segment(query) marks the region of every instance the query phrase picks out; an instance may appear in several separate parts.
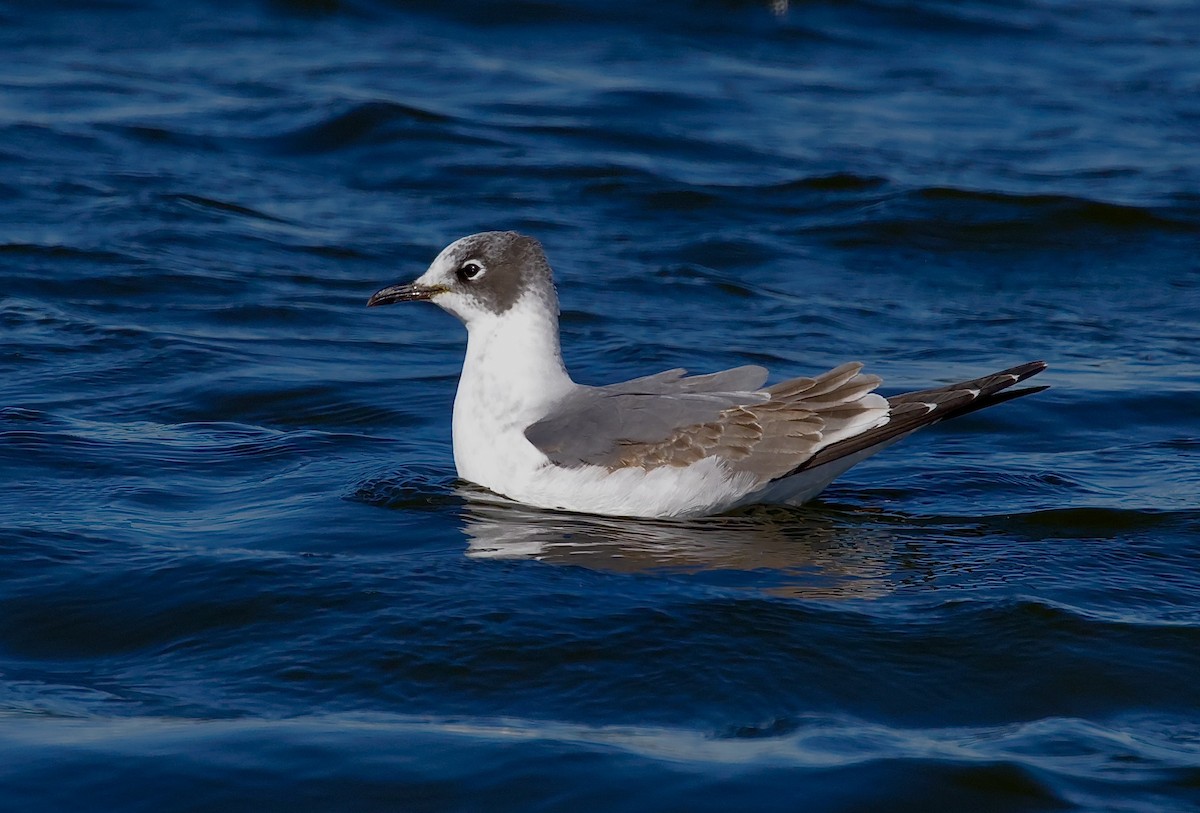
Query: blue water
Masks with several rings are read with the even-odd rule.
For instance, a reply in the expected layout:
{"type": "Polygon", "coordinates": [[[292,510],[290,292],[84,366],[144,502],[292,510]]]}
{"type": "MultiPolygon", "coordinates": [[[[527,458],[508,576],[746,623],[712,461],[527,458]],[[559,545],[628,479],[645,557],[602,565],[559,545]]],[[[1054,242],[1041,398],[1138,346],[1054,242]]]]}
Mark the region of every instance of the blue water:
{"type": "Polygon", "coordinates": [[[1191,810],[1200,804],[1200,18],[1188,2],[754,2],[583,3],[49,1],[0,3],[0,803],[2,811],[264,811],[1191,810]],[[894,392],[966,378],[1043,357],[1051,390],[926,431],[850,472],[813,505],[681,523],[592,519],[487,505],[454,476],[448,422],[465,335],[454,319],[427,305],[363,308],[374,289],[418,275],[444,244],[471,231],[514,227],[541,238],[559,277],[566,361],[579,381],[597,384],[683,365],[696,372],[760,362],[781,379],[859,358],[894,392]]]}

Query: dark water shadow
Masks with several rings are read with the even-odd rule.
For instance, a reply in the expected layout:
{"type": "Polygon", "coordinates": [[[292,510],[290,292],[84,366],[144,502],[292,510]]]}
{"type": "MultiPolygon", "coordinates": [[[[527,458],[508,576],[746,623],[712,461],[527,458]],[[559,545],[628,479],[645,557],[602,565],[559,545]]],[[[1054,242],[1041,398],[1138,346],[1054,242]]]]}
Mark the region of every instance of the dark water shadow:
{"type": "Polygon", "coordinates": [[[704,574],[721,584],[750,586],[780,594],[810,598],[876,598],[890,593],[906,575],[897,572],[897,535],[886,528],[818,508],[795,509],[760,506],[724,516],[685,520],[659,520],[607,517],[540,510],[509,501],[462,482],[456,487],[464,502],[462,517],[468,544],[467,556],[479,559],[530,559],[558,565],[573,565],[612,573],[704,574]]]}

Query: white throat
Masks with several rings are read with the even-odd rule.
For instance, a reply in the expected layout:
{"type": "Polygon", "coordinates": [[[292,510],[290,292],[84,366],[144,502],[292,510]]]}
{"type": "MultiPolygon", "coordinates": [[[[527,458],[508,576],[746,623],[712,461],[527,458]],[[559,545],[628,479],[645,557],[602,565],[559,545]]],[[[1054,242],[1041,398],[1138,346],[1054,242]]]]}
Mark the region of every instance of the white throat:
{"type": "Polygon", "coordinates": [[[555,309],[537,297],[523,297],[503,314],[476,314],[469,322],[466,356],[454,404],[453,425],[454,458],[460,477],[499,491],[515,467],[535,467],[544,463],[545,457],[525,439],[524,429],[546,415],[551,405],[565,396],[576,386],[565,369],[560,351],[558,318],[555,309]]]}

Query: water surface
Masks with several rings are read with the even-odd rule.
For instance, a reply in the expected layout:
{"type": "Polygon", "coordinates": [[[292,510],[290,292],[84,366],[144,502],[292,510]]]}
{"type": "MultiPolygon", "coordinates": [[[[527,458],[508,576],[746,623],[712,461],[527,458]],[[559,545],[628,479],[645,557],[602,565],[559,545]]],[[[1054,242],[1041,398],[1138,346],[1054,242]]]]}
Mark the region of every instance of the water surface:
{"type": "Polygon", "coordinates": [[[127,2],[0,4],[0,808],[8,810],[1055,810],[1184,811],[1200,804],[1200,239],[1200,20],[1189,3],[718,3],[263,2],[242,4],[127,2]],[[516,228],[541,238],[560,279],[565,357],[578,381],[599,384],[682,365],[696,372],[760,362],[782,379],[859,358],[896,393],[1044,357],[1052,390],[921,433],[849,473],[812,506],[685,522],[646,522],[551,514],[496,504],[454,478],[448,421],[465,335],[435,307],[363,308],[377,287],[416,276],[450,239],[488,228],[516,228]]]}

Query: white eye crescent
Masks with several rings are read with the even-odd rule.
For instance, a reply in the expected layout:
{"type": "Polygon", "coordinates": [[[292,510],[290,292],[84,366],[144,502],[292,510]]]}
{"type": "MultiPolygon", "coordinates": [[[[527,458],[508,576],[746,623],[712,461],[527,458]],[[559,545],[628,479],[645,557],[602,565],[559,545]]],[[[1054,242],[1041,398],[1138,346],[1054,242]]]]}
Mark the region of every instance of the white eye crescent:
{"type": "Polygon", "coordinates": [[[467,282],[472,282],[483,276],[486,270],[482,263],[475,260],[467,260],[457,270],[456,275],[460,281],[467,282]]]}

